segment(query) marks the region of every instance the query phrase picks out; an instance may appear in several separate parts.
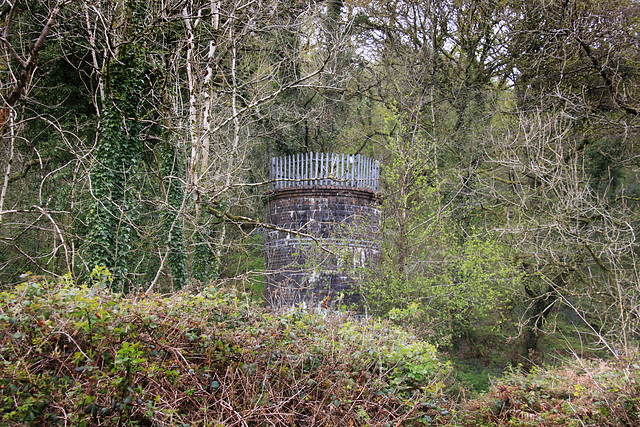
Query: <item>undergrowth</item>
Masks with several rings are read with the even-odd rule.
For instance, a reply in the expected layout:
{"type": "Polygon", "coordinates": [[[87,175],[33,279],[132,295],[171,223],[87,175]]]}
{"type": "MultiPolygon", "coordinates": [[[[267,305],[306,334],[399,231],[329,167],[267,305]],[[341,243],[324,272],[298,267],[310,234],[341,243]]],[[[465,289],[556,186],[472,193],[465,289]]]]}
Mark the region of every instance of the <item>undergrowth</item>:
{"type": "Polygon", "coordinates": [[[527,374],[515,368],[494,384],[488,393],[481,395],[475,399],[461,404],[457,411],[458,425],[471,426],[515,426],[546,427],[627,426],[631,427],[640,425],[640,365],[630,360],[602,361],[577,360],[564,366],[546,369],[536,368],[527,374]]]}
{"type": "Polygon", "coordinates": [[[435,348],[401,330],[379,322],[354,321],[342,316],[325,316],[300,310],[274,315],[251,305],[232,289],[207,288],[196,293],[183,292],[170,295],[123,295],[107,290],[108,272],[97,273],[93,287],[78,286],[68,278],[59,284],[34,276],[15,289],[0,293],[0,419],[2,425],[147,426],[318,425],[423,425],[445,420],[449,413],[441,391],[450,366],[438,360],[435,348]]]}
{"type": "Polygon", "coordinates": [[[640,366],[635,358],[605,362],[575,359],[575,363],[549,369],[537,368],[527,374],[516,368],[493,383],[486,393],[463,394],[449,363],[441,361],[435,347],[402,330],[383,322],[356,321],[345,315],[332,315],[296,310],[275,315],[253,305],[247,297],[232,289],[211,287],[195,292],[186,291],[169,295],[123,295],[109,291],[109,273],[94,270],[92,287],[78,286],[67,278],[59,282],[32,277],[14,289],[0,293],[0,425],[77,426],[353,426],[632,426],[640,425],[640,366]]]}

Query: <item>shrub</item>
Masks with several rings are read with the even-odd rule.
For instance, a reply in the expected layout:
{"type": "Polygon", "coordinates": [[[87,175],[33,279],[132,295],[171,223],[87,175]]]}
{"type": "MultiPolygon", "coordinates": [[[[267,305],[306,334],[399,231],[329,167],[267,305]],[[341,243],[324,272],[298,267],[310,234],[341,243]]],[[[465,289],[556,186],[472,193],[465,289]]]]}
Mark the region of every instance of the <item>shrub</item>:
{"type": "Polygon", "coordinates": [[[640,425],[640,366],[630,361],[594,362],[579,360],[577,365],[545,369],[537,368],[527,374],[517,369],[513,370],[492,387],[491,392],[466,404],[459,413],[463,425],[470,426],[486,424],[508,426],[634,426],[640,425]]]}
{"type": "Polygon", "coordinates": [[[326,316],[299,310],[275,315],[250,305],[247,298],[231,289],[211,287],[192,294],[185,290],[173,295],[123,295],[109,291],[107,271],[94,272],[94,287],[76,286],[69,277],[59,282],[33,276],[15,289],[0,293],[0,415],[3,425],[232,425],[238,423],[288,425],[410,425],[434,421],[442,416],[442,381],[451,368],[438,360],[434,347],[386,324],[366,321],[357,322],[345,316],[326,316]]]}

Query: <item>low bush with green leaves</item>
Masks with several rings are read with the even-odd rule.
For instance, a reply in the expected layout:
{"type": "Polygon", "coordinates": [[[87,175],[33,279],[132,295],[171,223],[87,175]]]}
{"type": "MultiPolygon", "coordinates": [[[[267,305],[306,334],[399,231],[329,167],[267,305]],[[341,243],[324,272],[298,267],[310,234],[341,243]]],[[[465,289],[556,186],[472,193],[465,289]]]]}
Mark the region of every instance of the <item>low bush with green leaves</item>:
{"type": "Polygon", "coordinates": [[[515,368],[493,385],[489,392],[463,404],[457,414],[457,425],[466,426],[519,426],[542,427],[596,426],[601,427],[636,426],[640,425],[640,365],[631,361],[620,360],[607,362],[597,361],[578,360],[555,368],[537,368],[528,373],[515,368]]]}
{"type": "Polygon", "coordinates": [[[109,290],[109,272],[105,270],[92,272],[93,286],[78,286],[68,277],[60,281],[31,276],[22,284],[0,295],[0,424],[9,426],[28,425],[129,425],[133,426],[312,425],[423,425],[445,420],[448,412],[442,397],[443,383],[451,368],[439,360],[434,347],[391,325],[370,321],[355,321],[343,315],[325,316],[297,309],[277,315],[251,305],[247,297],[231,289],[210,287],[196,292],[183,291],[169,295],[119,294],[109,290]]]}

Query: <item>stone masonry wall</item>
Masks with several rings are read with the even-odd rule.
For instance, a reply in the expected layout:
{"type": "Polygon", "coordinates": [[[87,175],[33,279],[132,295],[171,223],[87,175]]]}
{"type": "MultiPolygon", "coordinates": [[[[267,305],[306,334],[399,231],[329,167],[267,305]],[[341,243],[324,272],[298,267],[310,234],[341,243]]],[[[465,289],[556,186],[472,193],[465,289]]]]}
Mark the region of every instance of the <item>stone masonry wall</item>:
{"type": "Polygon", "coordinates": [[[348,276],[360,267],[375,261],[378,255],[377,235],[380,223],[379,197],[375,192],[361,189],[327,186],[310,187],[292,187],[273,192],[268,199],[266,207],[266,223],[273,225],[275,229],[268,229],[265,242],[266,253],[267,285],[265,291],[265,297],[269,305],[276,308],[290,306],[304,301],[311,305],[325,304],[343,293],[349,298],[357,298],[349,289],[355,278],[348,276]],[[320,249],[319,242],[326,250],[320,249]]]}

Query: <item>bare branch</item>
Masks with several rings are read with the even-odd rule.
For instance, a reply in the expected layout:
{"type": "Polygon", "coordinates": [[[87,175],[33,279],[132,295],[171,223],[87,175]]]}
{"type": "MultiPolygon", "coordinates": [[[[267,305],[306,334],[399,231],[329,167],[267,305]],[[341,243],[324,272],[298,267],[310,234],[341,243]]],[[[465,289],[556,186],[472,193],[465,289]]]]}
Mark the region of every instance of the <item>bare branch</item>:
{"type": "MultiPolygon", "coordinates": [[[[39,36],[29,53],[27,60],[23,61],[19,59],[17,53],[12,53],[21,64],[22,68],[16,84],[5,100],[5,105],[0,111],[0,132],[2,131],[9,115],[9,111],[14,107],[31,78],[31,74],[38,54],[44,45],[45,40],[49,33],[58,15],[63,7],[72,0],[58,0],[49,14],[47,21],[43,27],[39,36]]],[[[9,25],[5,27],[5,33],[3,37],[3,42],[10,47],[7,36],[9,25]]],[[[10,17],[13,17],[15,6],[14,4],[10,17]]],[[[9,49],[13,52],[13,47],[9,49]]]]}

